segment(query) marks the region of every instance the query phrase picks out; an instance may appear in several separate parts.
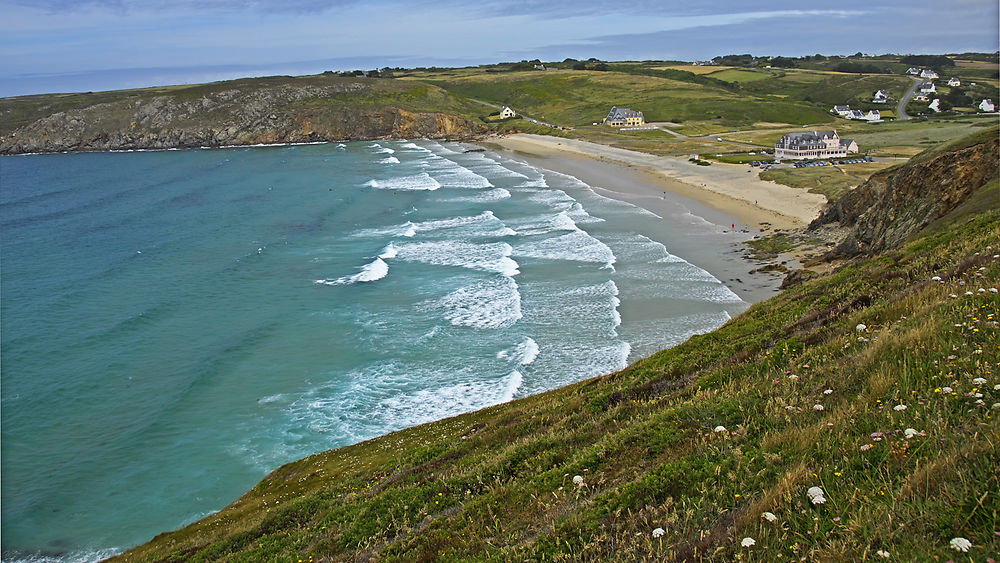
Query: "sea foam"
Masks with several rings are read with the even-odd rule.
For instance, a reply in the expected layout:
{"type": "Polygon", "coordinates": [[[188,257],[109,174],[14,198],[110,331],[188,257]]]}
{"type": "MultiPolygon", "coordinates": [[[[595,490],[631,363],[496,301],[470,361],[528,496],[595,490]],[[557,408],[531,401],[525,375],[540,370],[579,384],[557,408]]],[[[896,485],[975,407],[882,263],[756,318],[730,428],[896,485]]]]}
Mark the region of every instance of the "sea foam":
{"type": "Polygon", "coordinates": [[[376,281],[385,277],[388,273],[388,264],[380,257],[362,267],[360,272],[356,274],[335,279],[330,279],[316,280],[315,284],[332,285],[347,285],[355,283],[360,283],[376,281]]]}

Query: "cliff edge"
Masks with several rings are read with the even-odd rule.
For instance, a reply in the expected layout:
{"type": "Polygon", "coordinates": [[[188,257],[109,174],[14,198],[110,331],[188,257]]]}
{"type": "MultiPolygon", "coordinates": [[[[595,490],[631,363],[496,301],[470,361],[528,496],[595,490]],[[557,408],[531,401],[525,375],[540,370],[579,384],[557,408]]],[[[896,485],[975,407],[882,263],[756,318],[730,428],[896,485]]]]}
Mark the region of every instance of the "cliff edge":
{"type": "Polygon", "coordinates": [[[6,124],[0,131],[0,154],[51,152],[210,147],[254,144],[360,140],[391,137],[468,138],[484,130],[468,103],[439,88],[415,81],[318,76],[306,77],[278,77],[238,80],[201,85],[99,93],[29,96],[0,100],[0,114],[6,124]]]}

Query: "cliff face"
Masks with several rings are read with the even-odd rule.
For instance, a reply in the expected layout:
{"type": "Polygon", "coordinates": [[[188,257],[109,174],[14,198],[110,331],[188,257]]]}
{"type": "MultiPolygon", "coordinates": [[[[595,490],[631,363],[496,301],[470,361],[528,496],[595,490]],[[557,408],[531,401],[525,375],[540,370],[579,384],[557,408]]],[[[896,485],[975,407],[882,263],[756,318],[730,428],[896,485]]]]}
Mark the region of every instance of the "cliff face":
{"type": "Polygon", "coordinates": [[[410,85],[403,86],[340,81],[326,85],[296,85],[244,86],[201,92],[195,95],[188,91],[151,96],[137,96],[56,112],[28,123],[0,138],[0,154],[44,152],[182,148],[188,147],[406,137],[467,137],[480,132],[481,125],[465,117],[427,108],[440,99],[407,104],[410,85]],[[421,109],[404,109],[408,106],[425,106],[421,109]]]}
{"type": "Polygon", "coordinates": [[[867,182],[843,196],[810,224],[809,230],[816,230],[825,225],[833,223],[849,228],[849,233],[834,249],[832,256],[849,257],[864,254],[872,254],[899,247],[913,235],[933,221],[946,215],[967,199],[975,191],[998,174],[998,140],[995,134],[986,134],[985,140],[957,150],[945,152],[873,175],[867,182]]]}

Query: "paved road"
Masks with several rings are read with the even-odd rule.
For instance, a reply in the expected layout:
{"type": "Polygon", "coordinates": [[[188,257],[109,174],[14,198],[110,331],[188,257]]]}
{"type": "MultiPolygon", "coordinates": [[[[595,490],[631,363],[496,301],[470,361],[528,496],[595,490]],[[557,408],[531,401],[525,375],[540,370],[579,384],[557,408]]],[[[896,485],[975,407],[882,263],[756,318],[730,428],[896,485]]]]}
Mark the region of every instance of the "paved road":
{"type": "Polygon", "coordinates": [[[897,107],[897,120],[908,120],[910,117],[905,110],[907,104],[914,94],[917,88],[922,82],[920,78],[911,77],[914,81],[914,83],[904,95],[901,99],[897,107]]]}

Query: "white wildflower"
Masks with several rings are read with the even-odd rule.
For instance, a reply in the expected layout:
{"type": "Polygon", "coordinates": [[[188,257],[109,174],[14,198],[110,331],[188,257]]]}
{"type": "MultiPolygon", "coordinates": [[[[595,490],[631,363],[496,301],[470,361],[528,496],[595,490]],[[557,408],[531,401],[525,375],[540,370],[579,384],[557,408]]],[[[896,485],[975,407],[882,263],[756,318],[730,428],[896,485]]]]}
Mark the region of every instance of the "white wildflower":
{"type": "Polygon", "coordinates": [[[890,553],[888,551],[879,549],[876,553],[879,557],[888,559],[890,557],[890,553]]]}
{"type": "Polygon", "coordinates": [[[950,542],[950,547],[956,551],[967,552],[972,545],[970,541],[963,537],[954,537],[950,542]]]}
{"type": "Polygon", "coordinates": [[[665,535],[665,530],[662,528],[657,527],[659,528],[655,528],[652,532],[652,537],[655,538],[659,538],[665,535]]]}
{"type": "Polygon", "coordinates": [[[862,323],[858,323],[855,328],[857,332],[862,332],[866,330],[867,326],[862,323]]]}
{"type": "Polygon", "coordinates": [[[894,405],[893,410],[898,411],[903,411],[907,409],[907,406],[904,404],[899,404],[895,406],[894,405]]]}
{"type": "Polygon", "coordinates": [[[943,279],[939,276],[933,276],[931,279],[931,281],[940,281],[943,279]]]}
{"type": "Polygon", "coordinates": [[[998,293],[998,289],[994,287],[992,288],[991,288],[988,290],[992,293],[998,293]]]}
{"type": "Polygon", "coordinates": [[[946,387],[942,387],[942,392],[946,393],[950,393],[954,391],[953,390],[951,387],[945,386],[946,387]]]}
{"type": "Polygon", "coordinates": [[[983,288],[979,288],[978,290],[977,288],[977,293],[984,293],[987,291],[983,288]]]}
{"type": "Polygon", "coordinates": [[[996,409],[1000,409],[1000,403],[994,403],[991,407],[991,408],[996,409]]]}
{"type": "Polygon", "coordinates": [[[825,495],[823,489],[817,486],[812,486],[807,491],[807,495],[810,499],[811,503],[815,505],[822,504],[826,502],[825,495]]]}
{"type": "Polygon", "coordinates": [[[829,395],[833,393],[834,391],[831,389],[827,389],[822,393],[825,395],[829,395]]]}
{"type": "Polygon", "coordinates": [[[983,397],[983,394],[977,392],[976,394],[975,392],[973,396],[978,399],[983,397]]]}
{"type": "Polygon", "coordinates": [[[1000,391],[1000,384],[996,384],[998,385],[994,385],[993,390],[996,391],[1000,391]]]}
{"type": "Polygon", "coordinates": [[[976,385],[985,385],[987,382],[986,378],[978,377],[972,380],[972,383],[976,385]]]}
{"type": "Polygon", "coordinates": [[[966,291],[965,294],[967,296],[971,296],[975,294],[971,291],[966,291]]]}
{"type": "Polygon", "coordinates": [[[800,377],[796,376],[798,375],[792,374],[788,376],[788,379],[794,381],[798,379],[800,377]]]}
{"type": "Polygon", "coordinates": [[[726,430],[725,426],[719,425],[714,428],[714,432],[718,433],[725,432],[726,430]]]}
{"type": "Polygon", "coordinates": [[[904,430],[904,434],[907,439],[910,439],[917,435],[918,433],[915,429],[911,428],[907,428],[904,430]]]}
{"type": "Polygon", "coordinates": [[[951,298],[955,298],[959,297],[957,295],[952,293],[953,294],[949,294],[949,297],[951,298]]]}
{"type": "Polygon", "coordinates": [[[749,537],[746,537],[742,539],[741,544],[742,547],[750,547],[756,544],[756,542],[753,538],[749,537]]]}
{"type": "Polygon", "coordinates": [[[814,404],[813,406],[813,410],[820,411],[826,410],[825,409],[824,405],[820,404],[814,404]]]}
{"type": "Polygon", "coordinates": [[[774,522],[777,520],[777,516],[771,512],[767,511],[766,511],[762,513],[761,517],[768,521],[769,522],[774,522]]]}
{"type": "Polygon", "coordinates": [[[582,476],[578,475],[577,475],[573,477],[573,483],[579,487],[585,486],[584,485],[584,480],[582,476]]]}

